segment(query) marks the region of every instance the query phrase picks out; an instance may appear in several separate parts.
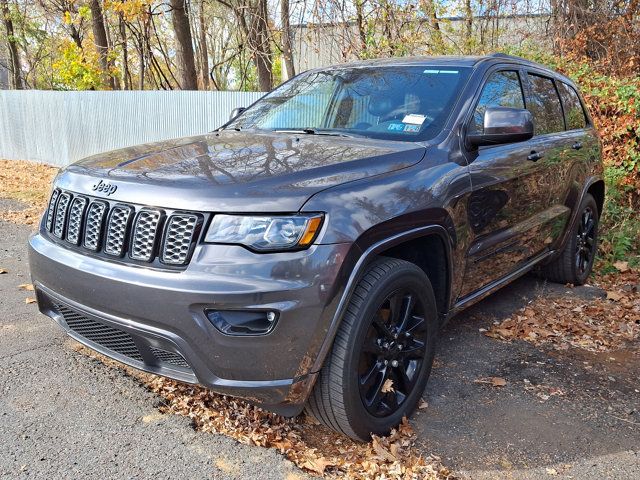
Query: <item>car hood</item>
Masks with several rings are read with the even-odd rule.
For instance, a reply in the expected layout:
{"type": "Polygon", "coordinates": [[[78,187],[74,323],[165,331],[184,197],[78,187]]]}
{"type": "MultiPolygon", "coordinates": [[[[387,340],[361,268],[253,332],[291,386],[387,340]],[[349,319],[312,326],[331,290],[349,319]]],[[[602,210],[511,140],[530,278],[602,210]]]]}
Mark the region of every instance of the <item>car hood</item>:
{"type": "Polygon", "coordinates": [[[60,175],[57,183],[59,187],[80,193],[122,201],[168,208],[220,212],[282,212],[299,210],[308,198],[318,191],[340,184],[405,168],[420,161],[425,153],[425,147],[419,144],[327,136],[266,132],[222,132],[130,147],[89,157],[66,168],[60,175]]]}

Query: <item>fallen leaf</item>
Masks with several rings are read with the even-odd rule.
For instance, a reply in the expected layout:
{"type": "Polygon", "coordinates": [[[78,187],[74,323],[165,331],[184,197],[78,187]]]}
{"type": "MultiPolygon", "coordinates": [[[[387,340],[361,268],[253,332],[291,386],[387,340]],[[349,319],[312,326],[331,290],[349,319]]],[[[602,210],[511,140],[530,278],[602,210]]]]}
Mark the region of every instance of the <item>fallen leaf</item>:
{"type": "Polygon", "coordinates": [[[507,383],[505,379],[500,377],[485,377],[474,380],[474,383],[490,384],[495,387],[502,387],[506,385],[507,383]]]}
{"type": "Polygon", "coordinates": [[[381,391],[384,393],[393,392],[395,391],[393,387],[393,381],[390,379],[386,379],[382,387],[381,391]]]}
{"type": "Polygon", "coordinates": [[[325,470],[328,466],[332,465],[332,462],[323,457],[318,457],[320,458],[309,459],[301,465],[305,468],[318,474],[323,475],[325,470]]]}
{"type": "Polygon", "coordinates": [[[623,273],[628,271],[629,267],[628,262],[624,261],[616,261],[613,265],[619,272],[623,273]]]}
{"type": "Polygon", "coordinates": [[[428,404],[425,400],[421,399],[418,406],[418,409],[424,409],[428,408],[428,404]]]}
{"type": "Polygon", "coordinates": [[[7,270],[0,268],[0,274],[7,274],[8,272],[7,270]]]}
{"type": "Polygon", "coordinates": [[[606,293],[607,297],[606,295],[607,300],[620,301],[623,297],[620,293],[613,291],[607,291],[606,293]]]}
{"type": "Polygon", "coordinates": [[[34,291],[34,286],[31,284],[22,284],[18,286],[19,289],[24,290],[30,291],[34,291]]]}
{"type": "Polygon", "coordinates": [[[491,382],[493,386],[500,387],[505,386],[507,383],[505,379],[500,377],[490,377],[491,382]]]}
{"type": "Polygon", "coordinates": [[[31,304],[36,303],[36,299],[33,297],[28,297],[25,299],[25,303],[27,304],[31,304]]]}
{"type": "Polygon", "coordinates": [[[556,469],[552,468],[546,468],[546,473],[549,475],[554,476],[558,475],[558,471],[556,469]]]}
{"type": "Polygon", "coordinates": [[[396,457],[383,447],[375,436],[372,440],[372,446],[374,450],[379,456],[388,461],[392,462],[396,462],[396,457]]]}

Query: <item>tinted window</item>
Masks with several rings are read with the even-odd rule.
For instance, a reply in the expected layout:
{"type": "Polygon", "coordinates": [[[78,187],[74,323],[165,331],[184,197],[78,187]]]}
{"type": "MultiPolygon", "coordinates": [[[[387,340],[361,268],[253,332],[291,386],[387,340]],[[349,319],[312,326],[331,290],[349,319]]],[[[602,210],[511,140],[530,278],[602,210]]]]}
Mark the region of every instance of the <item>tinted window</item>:
{"type": "Polygon", "coordinates": [[[474,113],[473,124],[471,130],[475,133],[480,133],[483,129],[484,111],[489,107],[499,107],[524,108],[524,101],[518,73],[515,71],[500,71],[491,75],[484,86],[479,100],[474,113]]]}
{"type": "Polygon", "coordinates": [[[318,133],[338,133],[392,140],[426,140],[432,138],[442,130],[461,89],[469,74],[467,67],[403,66],[399,67],[367,67],[330,69],[305,73],[282,85],[261,99],[230,124],[229,128],[269,130],[289,130],[312,129],[318,133]]]}
{"type": "Polygon", "coordinates": [[[564,108],[567,127],[567,130],[581,129],[586,127],[586,116],[576,91],[571,87],[562,82],[557,82],[558,87],[564,108]]]}
{"type": "Polygon", "coordinates": [[[528,74],[531,89],[532,97],[528,107],[532,114],[534,121],[535,134],[540,135],[562,131],[564,130],[564,121],[560,101],[552,79],[532,74],[528,74]]]}

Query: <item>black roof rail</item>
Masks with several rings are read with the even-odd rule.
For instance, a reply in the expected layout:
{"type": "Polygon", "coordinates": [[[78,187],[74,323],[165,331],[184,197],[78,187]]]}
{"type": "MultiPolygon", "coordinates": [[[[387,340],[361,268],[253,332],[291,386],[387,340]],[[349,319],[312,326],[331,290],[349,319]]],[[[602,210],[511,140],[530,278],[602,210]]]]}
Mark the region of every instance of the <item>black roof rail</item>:
{"type": "Polygon", "coordinates": [[[489,57],[498,58],[506,58],[518,60],[527,60],[520,57],[513,55],[503,53],[499,52],[495,52],[497,53],[492,53],[488,55],[489,57]]]}

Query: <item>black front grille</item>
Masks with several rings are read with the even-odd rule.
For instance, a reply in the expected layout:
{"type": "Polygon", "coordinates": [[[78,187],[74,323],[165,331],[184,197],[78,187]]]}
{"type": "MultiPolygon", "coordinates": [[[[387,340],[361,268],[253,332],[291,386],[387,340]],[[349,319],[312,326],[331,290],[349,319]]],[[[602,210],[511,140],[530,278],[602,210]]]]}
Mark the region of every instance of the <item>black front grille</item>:
{"type": "Polygon", "coordinates": [[[95,343],[107,349],[130,358],[134,360],[142,362],[143,358],[131,335],[123,331],[97,322],[75,311],[64,305],[56,304],[55,307],[62,315],[69,328],[82,337],[95,343]]]}
{"type": "Polygon", "coordinates": [[[66,240],[65,244],[127,262],[157,263],[158,267],[173,268],[186,266],[189,262],[204,219],[202,214],[186,212],[166,212],[162,210],[122,203],[110,203],[104,200],[92,199],[55,188],[52,194],[44,223],[46,230],[53,235],[55,239],[66,240]]]}

